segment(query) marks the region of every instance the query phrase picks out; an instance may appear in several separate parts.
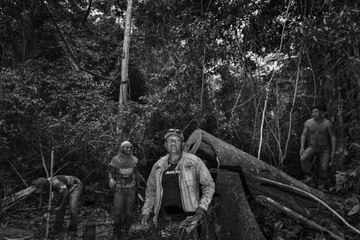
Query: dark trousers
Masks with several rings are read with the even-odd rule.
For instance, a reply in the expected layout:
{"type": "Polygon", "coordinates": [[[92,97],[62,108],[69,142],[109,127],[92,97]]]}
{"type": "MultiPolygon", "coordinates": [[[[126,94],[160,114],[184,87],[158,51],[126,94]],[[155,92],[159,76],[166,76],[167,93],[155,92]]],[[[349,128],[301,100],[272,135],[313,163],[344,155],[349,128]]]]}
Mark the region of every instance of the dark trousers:
{"type": "Polygon", "coordinates": [[[315,176],[320,178],[320,181],[326,181],[326,180],[328,176],[327,170],[328,172],[329,158],[330,153],[329,149],[319,149],[312,147],[308,147],[303,154],[300,159],[302,168],[305,174],[310,176],[313,175],[312,172],[312,162],[315,156],[317,157],[318,165],[318,169],[316,173],[315,172],[315,176]]]}
{"type": "Polygon", "coordinates": [[[114,230],[121,231],[121,229],[129,230],[131,223],[135,221],[134,216],[133,210],[135,201],[136,199],[136,187],[134,186],[135,187],[123,188],[116,188],[115,192],[114,193],[114,230]]]}
{"type": "MultiPolygon", "coordinates": [[[[71,191],[69,195],[69,199],[70,217],[70,221],[69,228],[77,228],[79,220],[79,202],[82,191],[82,183],[78,183],[71,191]]],[[[54,226],[55,230],[60,231],[62,231],[63,227],[64,219],[65,214],[67,205],[65,204],[64,206],[57,211],[56,210],[55,217],[55,222],[54,226]]]]}

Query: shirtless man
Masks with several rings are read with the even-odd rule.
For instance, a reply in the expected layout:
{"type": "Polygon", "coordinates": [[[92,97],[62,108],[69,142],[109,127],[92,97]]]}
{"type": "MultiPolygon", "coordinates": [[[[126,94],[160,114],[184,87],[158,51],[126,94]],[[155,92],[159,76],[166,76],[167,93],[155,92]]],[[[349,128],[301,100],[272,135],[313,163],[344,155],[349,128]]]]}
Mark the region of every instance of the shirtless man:
{"type": "Polygon", "coordinates": [[[307,120],[304,125],[304,128],[301,137],[301,144],[300,155],[301,165],[305,175],[304,183],[310,183],[312,175],[311,168],[314,157],[317,156],[317,159],[319,167],[318,172],[319,182],[319,189],[324,190],[324,186],[327,180],[327,171],[329,163],[329,158],[333,159],[335,152],[335,146],[336,140],[332,124],[329,120],[323,117],[323,110],[320,106],[315,106],[311,108],[312,112],[312,118],[307,120]],[[305,143],[308,139],[308,148],[304,149],[305,143]]]}

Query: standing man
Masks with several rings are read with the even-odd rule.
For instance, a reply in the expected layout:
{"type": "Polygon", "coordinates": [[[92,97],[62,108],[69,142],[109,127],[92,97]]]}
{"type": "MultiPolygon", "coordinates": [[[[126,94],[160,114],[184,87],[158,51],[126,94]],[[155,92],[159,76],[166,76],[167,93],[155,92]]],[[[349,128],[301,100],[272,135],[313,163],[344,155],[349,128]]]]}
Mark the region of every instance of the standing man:
{"type": "Polygon", "coordinates": [[[70,211],[70,216],[69,231],[76,231],[77,229],[79,218],[79,201],[82,191],[82,183],[77,177],[73,176],[58,175],[51,178],[39,178],[32,183],[37,187],[36,193],[40,193],[39,203],[39,207],[42,206],[43,200],[43,194],[49,190],[51,182],[52,187],[52,191],[59,192],[59,201],[55,209],[55,215],[54,232],[57,233],[62,232],[63,229],[64,217],[66,211],[66,207],[69,203],[70,211]]]}
{"type": "Polygon", "coordinates": [[[136,221],[135,220],[133,212],[134,205],[136,198],[137,188],[139,184],[139,174],[137,164],[138,160],[132,153],[133,148],[132,144],[128,141],[121,142],[119,153],[113,158],[109,164],[109,171],[108,175],[109,179],[109,187],[114,190],[114,239],[122,239],[122,229],[127,236],[127,234],[132,222],[136,221]]]}
{"type": "Polygon", "coordinates": [[[303,131],[301,137],[301,144],[300,155],[301,165],[305,175],[304,183],[309,183],[313,175],[311,171],[312,163],[316,155],[319,167],[318,172],[315,176],[319,178],[318,181],[320,191],[321,190],[325,190],[325,183],[327,182],[328,174],[329,156],[332,161],[335,154],[335,148],[336,140],[332,124],[329,120],[323,117],[324,109],[319,106],[313,106],[311,110],[312,110],[312,118],[305,122],[303,131]],[[307,139],[308,144],[308,148],[304,149],[305,143],[307,139]]]}
{"type": "MultiPolygon", "coordinates": [[[[184,139],[182,132],[176,129],[169,129],[165,136],[165,144],[168,154],[160,158],[153,166],[147,182],[146,195],[145,202],[142,209],[142,219],[141,223],[144,227],[148,225],[148,221],[151,213],[154,213],[153,222],[158,226],[158,219],[167,222],[181,222],[189,216],[201,217],[205,214],[212,199],[215,189],[215,184],[209,171],[201,159],[194,155],[183,151],[184,139]],[[202,194],[200,196],[200,186],[202,194]]],[[[197,239],[196,227],[188,231],[184,232],[181,239],[197,239]]],[[[166,235],[166,231],[162,230],[160,235],[166,235]]]]}

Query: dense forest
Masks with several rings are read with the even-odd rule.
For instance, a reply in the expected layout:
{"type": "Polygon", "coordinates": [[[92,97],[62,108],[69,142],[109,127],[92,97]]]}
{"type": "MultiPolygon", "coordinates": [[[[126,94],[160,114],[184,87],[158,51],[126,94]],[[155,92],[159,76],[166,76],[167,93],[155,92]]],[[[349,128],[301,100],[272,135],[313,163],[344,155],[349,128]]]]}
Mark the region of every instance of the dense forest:
{"type": "MultiPolygon", "coordinates": [[[[119,143],[127,139],[134,144],[134,155],[140,159],[140,169],[145,180],[152,163],[165,154],[163,136],[167,128],[182,128],[186,137],[199,128],[299,179],[303,177],[299,160],[300,138],[304,123],[310,116],[312,104],[326,105],[326,117],[332,121],[336,135],[336,154],[331,166],[334,177],[335,192],[355,201],[358,207],[350,214],[358,224],[359,198],[359,184],[354,172],[360,164],[360,6],[357,0],[242,0],[134,0],[132,4],[131,33],[128,81],[122,81],[121,74],[126,9],[128,3],[124,0],[107,1],[103,0],[5,0],[0,3],[0,162],[1,198],[28,187],[35,178],[47,176],[45,169],[50,169],[50,158],[54,160],[53,173],[78,176],[84,183],[84,202],[100,201],[96,195],[107,194],[107,182],[106,163],[119,151],[119,143]],[[120,105],[119,90],[124,83],[127,87],[127,100],[120,105]]],[[[278,223],[271,231],[281,228],[278,223]]],[[[313,237],[305,239],[325,239],[313,237]]]]}

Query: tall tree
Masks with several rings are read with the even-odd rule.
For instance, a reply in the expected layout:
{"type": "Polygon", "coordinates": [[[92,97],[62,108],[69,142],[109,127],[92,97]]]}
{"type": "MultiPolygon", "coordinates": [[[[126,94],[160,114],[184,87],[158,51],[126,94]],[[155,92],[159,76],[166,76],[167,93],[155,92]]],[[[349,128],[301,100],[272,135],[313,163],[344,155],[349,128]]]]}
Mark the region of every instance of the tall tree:
{"type": "MultiPolygon", "coordinates": [[[[116,132],[118,136],[122,135],[123,131],[121,130],[119,126],[121,122],[125,122],[122,119],[122,114],[124,106],[127,102],[128,96],[128,85],[129,78],[128,74],[129,64],[130,43],[131,27],[131,23],[132,7],[133,1],[131,0],[127,0],[127,8],[125,21],[125,25],[123,45],[123,51],[121,56],[122,60],[121,71],[121,78],[119,90],[119,96],[118,115],[118,119],[116,128],[116,132]]],[[[122,136],[122,138],[127,138],[127,136],[122,136]]]]}
{"type": "Polygon", "coordinates": [[[119,97],[119,111],[123,104],[127,102],[128,96],[128,82],[129,80],[128,73],[130,46],[131,24],[132,7],[133,1],[131,0],[127,0],[127,7],[126,16],[125,29],[123,45],[122,61],[121,72],[121,79],[119,97]]]}

